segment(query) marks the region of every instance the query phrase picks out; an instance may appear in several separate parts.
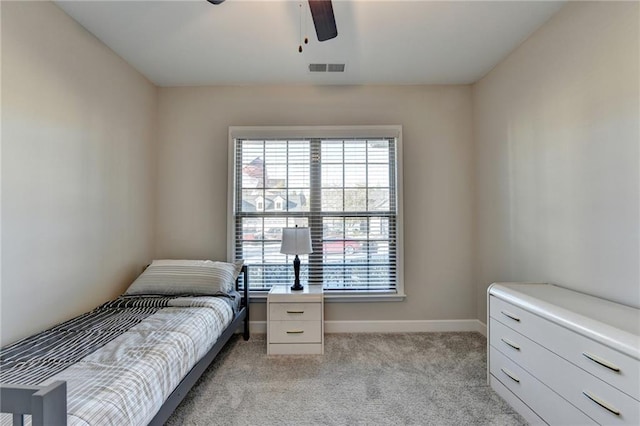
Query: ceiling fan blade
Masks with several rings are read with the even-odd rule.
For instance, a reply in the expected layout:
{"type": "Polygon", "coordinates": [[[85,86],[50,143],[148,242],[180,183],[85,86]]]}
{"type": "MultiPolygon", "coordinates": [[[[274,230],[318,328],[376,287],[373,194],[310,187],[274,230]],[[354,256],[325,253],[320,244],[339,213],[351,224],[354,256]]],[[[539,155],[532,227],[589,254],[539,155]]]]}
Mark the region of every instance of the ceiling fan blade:
{"type": "Polygon", "coordinates": [[[317,35],[318,41],[325,41],[336,37],[338,33],[331,0],[308,0],[309,5],[317,35]]]}

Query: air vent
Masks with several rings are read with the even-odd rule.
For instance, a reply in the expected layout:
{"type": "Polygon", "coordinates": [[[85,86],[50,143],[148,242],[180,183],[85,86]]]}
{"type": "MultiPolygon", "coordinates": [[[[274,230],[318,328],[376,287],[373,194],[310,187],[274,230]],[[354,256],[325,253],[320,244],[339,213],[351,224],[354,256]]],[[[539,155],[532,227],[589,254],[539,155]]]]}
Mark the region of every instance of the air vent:
{"type": "Polygon", "coordinates": [[[313,64],[309,64],[309,72],[345,72],[345,63],[339,64],[340,63],[330,64],[320,64],[317,63],[313,64]]]}
{"type": "Polygon", "coordinates": [[[326,72],[327,70],[327,64],[309,64],[309,71],[312,72],[326,72]]]}

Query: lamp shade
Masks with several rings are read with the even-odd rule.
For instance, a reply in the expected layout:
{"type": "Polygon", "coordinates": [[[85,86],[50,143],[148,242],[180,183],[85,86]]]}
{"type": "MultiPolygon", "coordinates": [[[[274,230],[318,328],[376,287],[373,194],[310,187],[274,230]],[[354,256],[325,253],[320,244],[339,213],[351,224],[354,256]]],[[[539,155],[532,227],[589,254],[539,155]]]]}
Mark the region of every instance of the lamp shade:
{"type": "Polygon", "coordinates": [[[294,228],[282,228],[282,241],[280,253],[292,255],[304,254],[308,254],[312,253],[310,231],[308,227],[298,227],[294,228]]]}

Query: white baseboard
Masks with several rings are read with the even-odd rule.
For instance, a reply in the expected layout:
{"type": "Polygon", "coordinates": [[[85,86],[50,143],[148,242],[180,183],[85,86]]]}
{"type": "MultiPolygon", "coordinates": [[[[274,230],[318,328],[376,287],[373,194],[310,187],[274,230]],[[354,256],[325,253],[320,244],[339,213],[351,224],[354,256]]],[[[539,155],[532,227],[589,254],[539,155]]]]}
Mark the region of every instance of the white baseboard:
{"type": "Polygon", "coordinates": [[[250,325],[249,325],[251,334],[252,333],[261,334],[266,334],[267,328],[266,326],[267,322],[265,321],[250,321],[250,325]]]}
{"type": "MultiPolygon", "coordinates": [[[[486,325],[480,321],[475,319],[467,319],[463,320],[407,320],[385,321],[325,321],[325,333],[390,333],[413,332],[478,332],[486,337],[486,325]]],[[[250,321],[250,329],[252,333],[261,334],[266,333],[266,321],[250,321]]]]}
{"type": "Polygon", "coordinates": [[[487,328],[486,323],[483,322],[479,320],[475,320],[477,321],[478,328],[476,331],[483,335],[485,337],[487,337],[487,328]]]}

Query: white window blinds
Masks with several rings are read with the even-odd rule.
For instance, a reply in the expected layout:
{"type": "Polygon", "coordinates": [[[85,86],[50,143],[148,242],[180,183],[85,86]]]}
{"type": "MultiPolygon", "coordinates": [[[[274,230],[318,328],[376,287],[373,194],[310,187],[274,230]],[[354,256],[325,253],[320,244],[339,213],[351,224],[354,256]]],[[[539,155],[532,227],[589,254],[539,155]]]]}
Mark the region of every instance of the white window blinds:
{"type": "Polygon", "coordinates": [[[363,292],[395,292],[397,285],[397,226],[398,216],[397,183],[397,142],[395,138],[305,138],[287,139],[237,138],[233,140],[234,177],[233,220],[233,252],[235,259],[243,259],[249,267],[251,290],[269,289],[273,284],[285,284],[293,281],[292,256],[280,254],[282,228],[298,225],[311,228],[313,254],[301,255],[301,281],[305,284],[322,284],[325,290],[363,292]]]}

